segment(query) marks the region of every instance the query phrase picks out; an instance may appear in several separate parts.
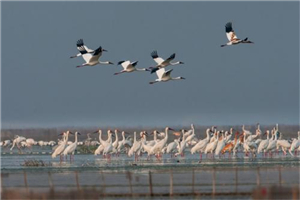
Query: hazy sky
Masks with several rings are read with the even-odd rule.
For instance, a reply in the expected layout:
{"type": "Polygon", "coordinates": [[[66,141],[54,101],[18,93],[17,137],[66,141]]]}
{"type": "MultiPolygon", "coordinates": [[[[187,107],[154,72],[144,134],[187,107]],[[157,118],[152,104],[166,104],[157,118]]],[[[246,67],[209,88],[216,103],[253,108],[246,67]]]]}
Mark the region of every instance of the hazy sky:
{"type": "Polygon", "coordinates": [[[278,123],[295,124],[299,123],[299,2],[114,2],[2,2],[2,25],[1,30],[2,38],[1,73],[2,97],[2,128],[18,127],[96,126],[124,125],[128,126],[175,125],[184,125],[192,123],[203,125],[210,124],[250,124],[258,122],[265,124],[273,124],[278,123]],[[186,80],[149,85],[149,81],[156,79],[156,75],[143,72],[131,73],[113,76],[113,73],[120,71],[121,67],[116,65],[75,68],[84,62],[82,58],[68,58],[77,53],[76,41],[82,37],[86,45],[93,49],[101,46],[109,51],[101,56],[101,61],[139,60],[137,67],[148,67],[156,65],[149,54],[155,49],[163,59],[176,52],[176,60],[184,61],[185,65],[175,66],[171,76],[184,76],[186,80]],[[243,45],[221,48],[220,45],[227,42],[224,25],[232,20],[234,29],[238,37],[243,38],[247,37],[256,44],[250,45],[243,45]]]}

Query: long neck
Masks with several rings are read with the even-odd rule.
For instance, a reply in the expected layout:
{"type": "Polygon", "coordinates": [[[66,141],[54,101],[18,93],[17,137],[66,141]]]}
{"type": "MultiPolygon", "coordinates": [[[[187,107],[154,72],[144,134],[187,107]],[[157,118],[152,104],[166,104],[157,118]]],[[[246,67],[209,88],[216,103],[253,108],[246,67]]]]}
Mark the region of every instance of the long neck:
{"type": "Polygon", "coordinates": [[[170,62],[170,65],[177,65],[181,63],[178,61],[176,62],[170,62]]]}
{"type": "Polygon", "coordinates": [[[66,137],[65,143],[67,143],[68,139],[68,135],[69,135],[67,132],[66,137]]]}
{"type": "Polygon", "coordinates": [[[165,139],[167,142],[168,136],[168,129],[166,127],[165,132],[166,136],[165,134],[165,139]]]}
{"type": "Polygon", "coordinates": [[[116,131],[115,133],[115,137],[116,137],[115,141],[118,142],[118,135],[116,131]]]}
{"type": "Polygon", "coordinates": [[[99,64],[106,64],[107,65],[111,63],[108,61],[103,62],[99,61],[99,64]]]}
{"type": "Polygon", "coordinates": [[[134,142],[136,142],[136,132],[134,132],[134,142]]]}
{"type": "Polygon", "coordinates": [[[157,139],[157,133],[158,132],[154,131],[154,138],[155,142],[157,139]]]}
{"type": "Polygon", "coordinates": [[[101,144],[103,142],[102,137],[102,131],[99,131],[99,140],[101,144]]]}
{"type": "Polygon", "coordinates": [[[144,68],[135,68],[137,72],[138,71],[146,71],[146,69],[144,68]]]}
{"type": "Polygon", "coordinates": [[[122,136],[124,142],[125,140],[125,133],[123,131],[122,136]]]}
{"type": "Polygon", "coordinates": [[[182,78],[180,77],[177,77],[173,78],[170,79],[174,80],[180,80],[182,78]]]}
{"type": "Polygon", "coordinates": [[[269,140],[269,130],[267,133],[267,140],[269,140]]]}
{"type": "Polygon", "coordinates": [[[207,137],[206,137],[209,141],[210,137],[210,134],[208,130],[207,133],[206,131],[207,137]]]}
{"type": "Polygon", "coordinates": [[[76,145],[78,140],[77,139],[77,131],[75,134],[75,143],[76,145]]]}

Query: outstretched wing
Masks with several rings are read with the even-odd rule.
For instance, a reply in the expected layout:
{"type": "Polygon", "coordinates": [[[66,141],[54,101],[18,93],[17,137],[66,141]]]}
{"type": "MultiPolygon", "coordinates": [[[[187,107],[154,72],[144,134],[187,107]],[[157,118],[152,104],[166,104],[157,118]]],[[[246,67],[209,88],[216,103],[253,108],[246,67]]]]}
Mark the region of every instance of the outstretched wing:
{"type": "Polygon", "coordinates": [[[102,54],[103,50],[101,46],[95,50],[93,55],[91,59],[90,58],[90,62],[93,62],[98,61],[98,60],[102,54]]]}
{"type": "Polygon", "coordinates": [[[164,60],[160,57],[158,55],[156,50],[152,52],[151,55],[154,60],[157,64],[161,64],[164,60]]]}
{"type": "Polygon", "coordinates": [[[130,64],[135,67],[137,65],[138,61],[135,61],[130,64]]]}
{"type": "Polygon", "coordinates": [[[82,55],[88,53],[86,48],[85,47],[82,39],[80,39],[78,40],[76,46],[77,44],[77,48],[82,55]]]}
{"type": "Polygon", "coordinates": [[[236,36],[234,31],[232,27],[232,23],[230,22],[228,22],[225,26],[226,35],[229,41],[233,41],[233,40],[237,39],[237,36],[236,36]]]}
{"type": "Polygon", "coordinates": [[[169,65],[171,61],[175,58],[175,53],[174,52],[173,54],[159,65],[163,66],[161,67],[169,65]]]}
{"type": "Polygon", "coordinates": [[[156,73],[159,79],[163,79],[162,78],[165,72],[165,68],[162,68],[158,70],[157,69],[156,73]]]}
{"type": "Polygon", "coordinates": [[[79,50],[82,55],[84,53],[81,53],[82,49],[83,46],[85,48],[83,49],[87,52],[85,53],[91,53],[95,51],[91,49],[90,49],[86,46],[84,44],[83,39],[80,39],[78,40],[76,46],[77,44],[77,49],[79,50]]]}
{"type": "Polygon", "coordinates": [[[128,61],[121,61],[117,64],[120,64],[124,69],[128,69],[127,68],[130,63],[129,59],[128,61]]]}
{"type": "Polygon", "coordinates": [[[164,73],[164,77],[166,77],[170,76],[170,75],[173,70],[174,69],[170,69],[168,70],[164,73]]]}

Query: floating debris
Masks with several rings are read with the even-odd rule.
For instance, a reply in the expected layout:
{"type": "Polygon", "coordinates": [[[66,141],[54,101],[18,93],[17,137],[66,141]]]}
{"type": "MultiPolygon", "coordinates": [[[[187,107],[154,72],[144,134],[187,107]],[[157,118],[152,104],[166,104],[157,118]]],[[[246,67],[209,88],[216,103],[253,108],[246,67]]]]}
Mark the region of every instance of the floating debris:
{"type": "Polygon", "coordinates": [[[32,159],[34,160],[24,160],[24,163],[20,164],[21,166],[32,167],[39,167],[52,166],[52,163],[50,162],[46,162],[42,160],[38,160],[32,159]]]}

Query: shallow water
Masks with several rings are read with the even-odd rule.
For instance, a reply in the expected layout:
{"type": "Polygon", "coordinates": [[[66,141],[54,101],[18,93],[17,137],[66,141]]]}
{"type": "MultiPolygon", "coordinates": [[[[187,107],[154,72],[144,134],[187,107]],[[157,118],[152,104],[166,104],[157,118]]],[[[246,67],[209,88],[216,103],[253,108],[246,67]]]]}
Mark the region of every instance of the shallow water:
{"type": "Polygon", "coordinates": [[[138,194],[142,194],[149,191],[149,181],[151,176],[152,185],[154,194],[168,194],[172,188],[173,194],[209,194],[214,193],[219,194],[218,199],[223,199],[222,194],[232,194],[223,198],[237,197],[233,194],[243,193],[247,194],[238,198],[249,199],[251,191],[258,187],[269,187],[273,185],[283,185],[287,187],[299,186],[299,174],[300,158],[296,157],[277,155],[272,158],[254,158],[244,157],[244,154],[239,153],[237,158],[228,158],[227,154],[225,158],[217,158],[213,159],[204,157],[199,163],[199,154],[193,155],[186,153],[185,157],[180,157],[172,158],[168,155],[164,155],[162,160],[158,161],[154,156],[149,161],[145,155],[135,162],[133,157],[130,158],[123,154],[118,157],[113,157],[109,160],[105,159],[101,156],[96,156],[89,154],[76,154],[72,163],[68,160],[60,162],[59,157],[52,159],[49,151],[34,151],[33,154],[10,154],[2,151],[1,160],[1,169],[2,189],[18,188],[21,189],[28,188],[32,191],[47,192],[51,188],[55,188],[55,191],[68,191],[77,190],[84,188],[97,188],[101,194],[113,194],[117,195],[138,194]],[[21,165],[26,160],[32,160],[34,159],[53,164],[52,166],[42,167],[26,167],[21,165]]]}

